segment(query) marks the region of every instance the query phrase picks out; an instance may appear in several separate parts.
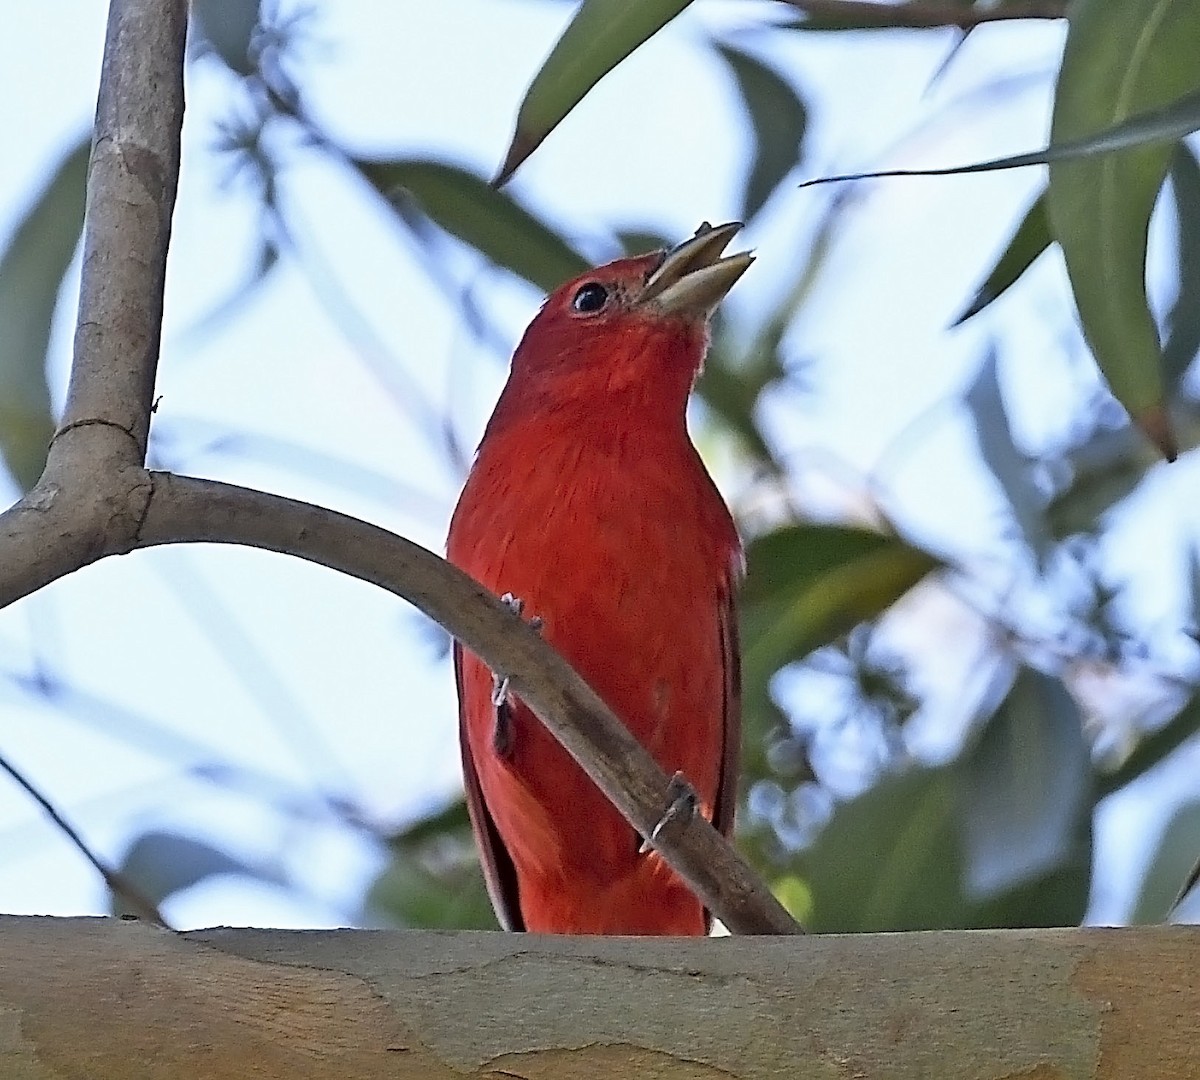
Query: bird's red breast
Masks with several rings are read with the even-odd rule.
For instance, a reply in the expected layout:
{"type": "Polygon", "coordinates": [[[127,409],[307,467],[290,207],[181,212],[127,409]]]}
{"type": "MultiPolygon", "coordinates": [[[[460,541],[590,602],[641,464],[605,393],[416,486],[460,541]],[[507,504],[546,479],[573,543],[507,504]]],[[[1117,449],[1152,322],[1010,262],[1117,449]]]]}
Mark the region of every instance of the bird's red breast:
{"type": "MultiPolygon", "coordinates": [[[[526,615],[541,618],[544,636],[602,697],[669,775],[680,770],[698,792],[703,812],[727,833],[732,826],[739,738],[738,663],[733,597],[742,558],[733,520],[688,437],[685,420],[687,396],[704,357],[709,310],[749,263],[749,256],[719,257],[735,227],[724,227],[728,235],[686,248],[613,263],[569,283],[551,295],[517,349],[511,371],[452,519],[447,547],[449,559],[496,593],[520,597],[526,615]],[[687,277],[710,272],[699,284],[687,277]]],[[[701,934],[708,925],[702,906],[657,855],[640,853],[641,839],[524,704],[493,702],[493,675],[479,660],[456,648],[462,751],[469,807],[494,903],[503,924],[513,929],[569,933],[701,934]]]]}

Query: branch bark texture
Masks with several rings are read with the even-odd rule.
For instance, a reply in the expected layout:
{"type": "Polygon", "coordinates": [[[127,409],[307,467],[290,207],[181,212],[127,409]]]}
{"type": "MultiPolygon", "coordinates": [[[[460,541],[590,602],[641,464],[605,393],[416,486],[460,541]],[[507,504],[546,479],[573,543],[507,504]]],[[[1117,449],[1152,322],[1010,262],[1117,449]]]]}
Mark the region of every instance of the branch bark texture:
{"type": "MultiPolygon", "coordinates": [[[[668,807],[670,779],[580,676],[527,624],[468,576],[422,547],[379,528],[335,512],[246,488],[163,473],[152,473],[153,490],[130,548],[185,542],[235,543],[298,556],[365,580],[405,598],[442,625],[494,670],[508,675],[512,686],[643,837],[651,835],[668,807]]],[[[745,860],[702,816],[670,818],[654,843],[710,909],[735,933],[794,933],[800,929],[745,860]]]]}
{"type": "MultiPolygon", "coordinates": [[[[40,483],[0,518],[0,608],[98,559],[160,544],[199,542],[244,544],[307,559],[360,578],[410,600],[511,681],[512,685],[639,832],[649,836],[666,811],[670,780],[591,689],[530,629],[473,581],[430,552],[385,531],[332,511],[235,486],[144,470],[160,334],[164,275],[178,172],[183,103],[182,74],[187,8],[185,0],[111,0],[89,184],[80,309],[67,411],[40,483]]],[[[800,929],[740,855],[701,816],[673,818],[658,834],[655,845],[714,913],[735,933],[790,933],[800,929]]]]}
{"type": "Polygon", "coordinates": [[[0,917],[5,958],[0,971],[0,1057],[6,1078],[86,1077],[90,1080],[240,1080],[248,1076],[294,1080],[460,1080],[465,1077],[583,1080],[612,1077],[748,1080],[799,1076],[813,1080],[986,1080],[1183,1080],[1200,1075],[1196,1030],[1200,1007],[1200,928],[1166,927],[715,939],[558,938],[490,933],[211,930],[176,936],[132,921],[0,917]]]}
{"type": "Polygon", "coordinates": [[[108,424],[129,435],[128,462],[139,466],[144,462],[160,341],[165,270],[179,169],[183,97],[183,62],[188,10],[187,0],[119,0],[110,6],[89,169],[81,289],[72,372],[62,429],[84,424],[108,424]]]}

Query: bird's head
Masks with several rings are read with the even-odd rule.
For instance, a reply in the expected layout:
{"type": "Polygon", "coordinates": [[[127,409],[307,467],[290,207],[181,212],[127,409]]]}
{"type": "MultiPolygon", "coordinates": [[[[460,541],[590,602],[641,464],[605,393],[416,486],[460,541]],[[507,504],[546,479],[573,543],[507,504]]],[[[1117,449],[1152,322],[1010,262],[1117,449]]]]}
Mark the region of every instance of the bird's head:
{"type": "Polygon", "coordinates": [[[574,403],[592,405],[617,397],[628,407],[639,403],[682,414],[689,391],[701,369],[708,341],[708,322],[715,308],[753,261],[751,253],[722,254],[742,224],[733,222],[713,228],[705,223],[693,237],[670,250],[617,260],[573,279],[552,292],[528,328],[514,356],[509,384],[504,395],[527,408],[562,408],[574,403]]]}

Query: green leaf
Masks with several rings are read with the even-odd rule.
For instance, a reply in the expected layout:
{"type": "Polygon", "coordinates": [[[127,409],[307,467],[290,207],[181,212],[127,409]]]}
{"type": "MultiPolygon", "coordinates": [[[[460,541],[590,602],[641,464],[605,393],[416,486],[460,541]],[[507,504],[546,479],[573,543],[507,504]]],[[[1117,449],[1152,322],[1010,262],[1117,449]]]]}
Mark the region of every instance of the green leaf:
{"type": "Polygon", "coordinates": [[[674,245],[660,233],[646,229],[623,229],[618,231],[617,237],[626,256],[637,256],[656,251],[667,251],[674,245]]]}
{"type": "Polygon", "coordinates": [[[812,896],[812,911],[805,928],[813,932],[880,932],[963,926],[965,905],[961,886],[960,859],[955,821],[957,796],[952,769],[917,769],[883,778],[864,794],[839,806],[813,846],[797,859],[812,896]]]}
{"type": "Polygon", "coordinates": [[[692,0],[584,0],[532,82],[519,109],[515,133],[494,184],[501,186],[602,77],[685,9],[692,0]]]}
{"type": "Polygon", "coordinates": [[[1166,921],[1174,902],[1200,857],[1200,801],[1193,801],[1178,808],[1164,830],[1141,887],[1130,921],[1134,925],[1154,924],[1166,921]]]}
{"type": "Polygon", "coordinates": [[[244,76],[252,74],[256,66],[250,56],[251,38],[260,18],[259,0],[192,0],[192,11],[196,25],[213,51],[232,71],[244,76]]]}
{"type": "MultiPolygon", "coordinates": [[[[137,888],[141,894],[157,906],[173,895],[209,878],[224,875],[233,875],[282,886],[288,882],[278,871],[251,864],[200,840],[171,832],[152,830],[141,835],[129,846],[118,871],[137,888]]],[[[119,905],[119,898],[113,897],[114,906],[119,905]]]]}
{"type": "Polygon", "coordinates": [[[1043,510],[1043,499],[1033,477],[1033,462],[1017,447],[1013,438],[998,378],[998,357],[994,351],[987,354],[977,376],[963,399],[973,418],[981,454],[987,466],[1004,490],[1025,540],[1041,560],[1049,548],[1049,536],[1043,510]]]}
{"type": "MultiPolygon", "coordinates": [[[[955,25],[953,9],[956,3],[966,13],[972,6],[970,0],[951,0],[950,4],[934,8],[907,2],[888,3],[872,2],[820,5],[821,11],[804,10],[803,16],[771,24],[773,29],[823,32],[828,31],[898,29],[940,29],[955,25]]],[[[963,32],[964,39],[975,27],[969,26],[963,32]]]]}
{"type": "Polygon", "coordinates": [[[84,213],[86,175],[91,138],[80,140],[57,167],[51,180],[19,222],[6,250],[0,256],[0,454],[12,475],[25,490],[31,487],[41,474],[53,428],[45,367],[52,320],[62,280],[78,244],[84,213]]]}
{"type": "Polygon", "coordinates": [[[432,929],[496,929],[497,925],[477,859],[467,860],[435,873],[425,868],[413,856],[398,854],[369,887],[360,921],[368,925],[381,923],[409,928],[432,929]]]}
{"type": "Polygon", "coordinates": [[[811,893],[812,907],[806,927],[814,932],[876,932],[939,929],[1073,925],[1082,919],[1088,896],[1090,866],[1075,857],[1037,877],[985,899],[974,895],[965,887],[965,864],[959,820],[963,810],[963,783],[954,764],[938,768],[915,768],[885,778],[862,795],[839,806],[813,846],[794,860],[811,893]]]}
{"type": "MultiPolygon", "coordinates": [[[[1173,154],[1172,142],[1159,140],[1126,152],[1051,163],[1047,205],[1054,234],[1062,247],[1084,334],[1113,393],[1167,457],[1175,456],[1174,440],[1164,405],[1159,337],[1147,300],[1144,276],[1149,219],[1173,154]]],[[[1071,10],[1068,35],[1056,90],[1051,142],[1056,144],[1087,138],[1152,110],[1167,109],[1180,119],[1186,116],[1189,131],[1200,125],[1200,65],[1196,64],[1196,44],[1200,39],[1200,5],[1188,0],[1129,0],[1115,5],[1106,0],[1077,0],[1071,10]]]]}
{"type": "Polygon", "coordinates": [[[1155,732],[1144,737],[1129,756],[1113,771],[1100,775],[1097,779],[1097,798],[1102,798],[1118,790],[1139,777],[1163,760],[1176,749],[1200,730],[1200,696],[1189,701],[1179,713],[1155,732]]]}
{"type": "Polygon", "coordinates": [[[786,332],[811,294],[831,251],[847,200],[837,199],[824,215],[794,282],[748,346],[742,349],[737,346],[719,309],[713,322],[711,347],[696,388],[701,399],[741,437],[744,447],[757,457],[763,466],[776,472],[783,471],[763,436],[757,422],[756,411],[761,392],[786,374],[781,347],[786,332]]]}
{"type": "Polygon", "coordinates": [[[808,926],[812,911],[812,894],[808,883],[802,878],[794,874],[786,874],[769,882],[771,891],[776,898],[801,926],[808,926]]]}
{"type": "Polygon", "coordinates": [[[1179,281],[1176,297],[1166,318],[1167,338],[1163,348],[1163,378],[1169,394],[1176,390],[1200,348],[1200,163],[1185,142],[1177,146],[1171,169],[1172,192],[1175,201],[1178,233],[1178,259],[1179,281]]]}
{"type": "Polygon", "coordinates": [[[388,839],[393,857],[368,890],[360,920],[367,925],[384,923],[416,928],[467,929],[495,929],[496,923],[477,856],[464,800],[458,799],[422,817],[388,839]]]}
{"type": "Polygon", "coordinates": [[[747,221],[761,209],[773,192],[801,158],[802,144],[807,124],[807,109],[791,84],[755,57],[727,45],[719,45],[717,50],[728,66],[737,84],[743,103],[754,129],[755,145],[752,166],[745,186],[741,218],[747,221]]]}
{"type": "Polygon", "coordinates": [[[460,797],[423,817],[417,819],[401,830],[388,838],[388,844],[398,851],[416,850],[427,844],[436,842],[446,837],[462,838],[471,836],[470,820],[465,798],[460,797]]]}
{"type": "Polygon", "coordinates": [[[406,211],[403,201],[406,196],[432,221],[491,260],[547,292],[589,268],[589,263],[553,230],[506,194],[494,190],[481,178],[458,166],[427,159],[395,159],[353,162],[369,183],[382,195],[406,211]]]}
{"type": "Polygon", "coordinates": [[[748,576],[740,598],[744,738],[743,771],[748,780],[774,774],[767,757],[769,744],[788,729],[788,721],[770,696],[770,680],[782,666],[831,641],[861,622],[874,618],[940,563],[930,555],[913,548],[895,536],[862,529],[834,526],[791,525],[757,538],[747,548],[748,576]]]}
{"type": "Polygon", "coordinates": [[[1012,286],[1050,245],[1052,241],[1043,192],[1030,207],[999,260],[962,313],[951,324],[957,326],[979,313],[1012,286]]]}
{"type": "Polygon", "coordinates": [[[831,641],[863,621],[874,618],[940,564],[937,559],[896,537],[856,528],[804,524],[787,526],[753,540],[747,548],[748,577],[742,594],[744,675],[747,683],[763,684],[782,666],[831,641]]]}
{"type": "MultiPolygon", "coordinates": [[[[1045,808],[1045,786],[1055,780],[1050,768],[1024,758],[1048,748],[1070,747],[1066,712],[1057,712],[1061,732],[1048,740],[1043,728],[1028,748],[1017,740],[1032,727],[1027,710],[1016,703],[999,716],[997,729],[986,732],[978,750],[950,765],[934,768],[915,767],[886,777],[861,795],[840,805],[811,848],[796,857],[795,865],[811,892],[812,911],[806,926],[816,932],[871,932],[950,928],[1068,925],[1079,923],[1087,903],[1090,877],[1090,802],[1077,791],[1052,814],[1051,845],[1039,834],[1044,824],[1018,800],[1035,792],[1045,808]],[[1034,858],[1019,846],[1022,836],[1035,843],[1034,858]],[[983,776],[988,766],[1000,770],[997,778],[983,776]],[[1005,780],[1016,783],[1017,791],[1004,791],[1005,780]]],[[[1068,751],[1078,771],[1077,749],[1068,751]]]]}
{"type": "Polygon", "coordinates": [[[1086,908],[1091,850],[1091,758],[1078,709],[1059,679],[1022,667],[1003,702],[960,761],[957,774],[961,809],[959,820],[965,857],[964,882],[968,894],[985,899],[1037,880],[1067,864],[1083,868],[1072,922],[1077,922],[1086,908]]]}
{"type": "Polygon", "coordinates": [[[969,909],[968,926],[976,928],[1004,928],[1079,926],[1086,912],[1090,890],[1092,869],[1083,846],[1078,846],[1066,862],[1043,876],[1033,879],[969,909]]]}
{"type": "Polygon", "coordinates": [[[738,355],[724,320],[718,314],[713,323],[711,342],[703,370],[696,384],[696,391],[701,400],[740,437],[745,447],[764,465],[777,471],[779,467],[758,426],[755,413],[759,398],[765,388],[783,377],[784,373],[777,346],[759,347],[744,355],[738,355]]]}
{"type": "Polygon", "coordinates": [[[1043,149],[957,166],[934,168],[880,170],[820,177],[801,182],[800,188],[852,181],[902,177],[928,177],[973,174],[1087,159],[1129,149],[1150,147],[1162,143],[1172,143],[1200,129],[1200,92],[1185,95],[1160,107],[1150,109],[1084,137],[1054,141],[1043,149]]]}
{"type": "MultiPolygon", "coordinates": [[[[1105,513],[1135,490],[1148,471],[1161,461],[1159,454],[1136,430],[1131,423],[1113,428],[1100,427],[1067,454],[1066,460],[1072,479],[1069,487],[1056,493],[1046,509],[1046,519],[1055,537],[1060,538],[1080,532],[1093,533],[1105,513]]],[[[1200,445],[1200,417],[1189,409],[1174,413],[1175,433],[1182,447],[1189,449],[1200,445]]]]}
{"type": "MultiPolygon", "coordinates": [[[[1156,459],[1151,461],[1152,450],[1142,441],[1145,453],[1132,452],[1120,458],[1104,469],[1080,472],[1070,486],[1056,495],[1046,509],[1045,518],[1053,536],[1058,539],[1078,533],[1093,532],[1102,516],[1136,488],[1156,459]]],[[[1102,431],[1101,437],[1112,434],[1102,431]]]]}

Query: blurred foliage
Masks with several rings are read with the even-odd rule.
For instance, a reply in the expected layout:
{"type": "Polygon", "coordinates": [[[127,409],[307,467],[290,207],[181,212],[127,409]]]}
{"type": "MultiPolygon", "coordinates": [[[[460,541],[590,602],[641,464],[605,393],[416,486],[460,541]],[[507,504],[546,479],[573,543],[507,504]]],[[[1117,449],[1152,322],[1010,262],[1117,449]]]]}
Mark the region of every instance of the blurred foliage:
{"type": "Polygon", "coordinates": [[[448,929],[498,929],[498,925],[489,900],[475,849],[465,802],[459,799],[386,838],[392,857],[386,869],[379,875],[366,895],[360,923],[448,929]]]}
{"type": "MultiPolygon", "coordinates": [[[[174,895],[209,879],[228,875],[279,886],[288,885],[288,878],[277,868],[241,859],[200,839],[158,829],[151,829],[139,835],[129,847],[117,869],[122,880],[136,883],[139,894],[157,906],[174,895]]],[[[130,913],[122,897],[113,893],[111,900],[112,913],[118,915],[130,913]]]]}
{"type": "Polygon", "coordinates": [[[501,266],[547,292],[587,269],[589,263],[535,216],[470,172],[441,162],[411,159],[355,163],[370,184],[391,201],[410,228],[420,233],[428,219],[501,266]]]}
{"type": "Polygon", "coordinates": [[[743,627],[742,647],[744,683],[751,687],[766,687],[771,676],[782,667],[837,639],[859,623],[873,619],[938,565],[936,559],[895,537],[855,528],[798,524],[784,527],[755,538],[746,548],[748,575],[741,599],[743,627]]]}
{"type": "Polygon", "coordinates": [[[1181,899],[1181,887],[1194,878],[1200,844],[1200,799],[1179,808],[1168,823],[1163,832],[1150,863],[1150,870],[1143,882],[1131,920],[1133,924],[1160,923],[1166,921],[1174,904],[1181,899]]]}
{"type": "Polygon", "coordinates": [[[728,45],[719,45],[717,51],[728,65],[737,84],[745,108],[753,126],[757,153],[751,160],[751,168],[744,185],[744,198],[740,216],[747,220],[759,212],[775,190],[800,160],[802,142],[807,125],[807,110],[803,100],[787,80],[756,58],[728,45]]]}
{"type": "Polygon", "coordinates": [[[78,245],[84,214],[84,183],[90,150],[90,139],[81,140],[58,165],[51,178],[17,226],[0,258],[0,455],[11,474],[25,489],[33,485],[42,471],[53,428],[45,369],[52,319],[62,279],[78,245]]]}
{"type": "MultiPolygon", "coordinates": [[[[1174,443],[1165,419],[1159,335],[1146,292],[1144,271],[1150,216],[1171,162],[1172,142],[1153,142],[1128,152],[1050,163],[1047,209],[1054,235],[1062,248],[1084,331],[1097,362],[1118,399],[1168,454],[1174,443]]],[[[1152,109],[1165,107],[1200,88],[1192,43],[1200,37],[1200,5],[1185,0],[1130,0],[1115,9],[1104,0],[1080,0],[1072,9],[1069,32],[1055,96],[1051,141],[1064,142],[1087,136],[1152,109]]]]}
{"type": "Polygon", "coordinates": [[[685,9],[692,0],[583,0],[567,28],[533,79],[518,112],[515,131],[504,161],[497,176],[497,183],[504,182],[603,76],[685,9]]]}
{"type": "Polygon", "coordinates": [[[1178,285],[1173,304],[1165,319],[1166,340],[1163,346],[1163,379],[1168,393],[1178,393],[1180,383],[1200,348],[1200,305],[1195,304],[1195,298],[1200,292],[1200,214],[1195,213],[1200,204],[1200,163],[1189,146],[1181,143],[1176,146],[1170,176],[1178,233],[1178,285]]]}
{"type": "Polygon", "coordinates": [[[954,320],[954,325],[958,325],[980,312],[997,299],[1023,275],[1033,263],[1052,243],[1049,221],[1046,214],[1045,195],[1043,191],[1032,204],[1014,233],[1006,249],[961,315],[954,320]]]}
{"type": "MultiPolygon", "coordinates": [[[[1002,388],[1003,344],[985,351],[957,406],[975,431],[982,485],[1001,490],[1012,513],[1011,560],[1031,565],[1038,602],[1059,614],[1054,626],[1023,618],[1015,598],[993,595],[968,550],[936,552],[897,525],[904,508],[864,481],[853,525],[807,506],[764,418],[764,406],[781,387],[805,387],[790,336],[842,222],[843,198],[795,246],[755,323],[719,317],[699,390],[706,429],[718,432],[750,494],[739,500],[750,568],[743,599],[745,749],[739,839],[791,909],[822,931],[1071,924],[1085,914],[1093,868],[1092,822],[1096,806],[1195,742],[1200,720],[1195,669],[1153,657],[1154,627],[1119,625],[1115,588],[1101,580],[1097,551],[1116,513],[1137,496],[1157,459],[1126,418],[1087,396],[1067,445],[1029,450],[1013,431],[1002,388]],[[925,721],[931,678],[916,679],[891,641],[906,612],[932,597],[951,598],[969,612],[994,674],[982,699],[963,681],[957,702],[960,731],[933,754],[911,733],[925,721]],[[1116,681],[1149,670],[1168,688],[1173,713],[1150,721],[1134,709],[1096,710],[1079,674],[1086,668],[1116,681]]],[[[1167,410],[1149,425],[1162,444],[1167,411],[1184,450],[1200,444],[1200,411],[1186,375],[1200,345],[1200,166],[1179,134],[1200,127],[1199,70],[1193,59],[1200,0],[1139,0],[1122,6],[1083,0],[1074,6],[1054,101],[1054,142],[1071,142],[1070,152],[1024,154],[1023,161],[1053,161],[1048,189],[1030,207],[957,321],[997,321],[1041,254],[1063,250],[1086,336],[1113,391],[1141,419],[1161,405],[1167,410]],[[1177,249],[1163,345],[1146,294],[1146,226],[1169,166],[1177,249]],[[1115,137],[1133,150],[1104,152],[1115,137]],[[1161,16],[1151,39],[1137,34],[1161,16]]],[[[194,53],[226,66],[239,97],[215,150],[256,175],[262,204],[260,254],[238,304],[289,254],[287,217],[274,182],[288,161],[262,133],[282,127],[387,200],[398,231],[421,247],[431,279],[444,286],[446,253],[471,252],[502,271],[546,291],[587,265],[558,224],[485,180],[482,171],[408,152],[365,158],[332,138],[307,111],[301,66],[288,60],[304,21],[249,0],[196,0],[194,53]]],[[[79,233],[87,146],[70,151],[20,221],[0,260],[0,450],[11,473],[26,488],[36,480],[53,423],[43,370],[50,320],[79,233]]],[[[751,225],[790,197],[787,182],[806,149],[810,102],[791,72],[769,60],[771,43],[799,34],[900,26],[929,6],[825,3],[816,11],[739,35],[714,32],[703,42],[747,122],[739,205],[751,225]]],[[[450,927],[494,927],[461,800],[394,831],[361,821],[348,805],[339,809],[347,827],[371,835],[384,865],[353,916],[362,923],[450,927]]],[[[510,176],[601,78],[687,7],[686,0],[585,0],[527,90],[500,178],[510,176]]],[[[286,885],[288,876],[186,836],[150,829],[130,846],[120,871],[156,902],[222,873],[286,885]]],[[[1196,803],[1181,809],[1149,865],[1136,918],[1160,919],[1200,845],[1196,803]]],[[[674,240],[646,222],[637,229],[608,228],[610,250],[647,251],[674,240]]],[[[331,475],[346,473],[334,458],[273,450],[331,475]]],[[[171,453],[186,432],[158,427],[154,452],[171,453]]],[[[249,454],[251,437],[232,433],[216,441],[249,454]]],[[[576,235],[596,238],[601,225],[581,212],[576,235]]],[[[926,644],[934,654],[968,644],[946,636],[926,644]]],[[[392,497],[386,477],[355,480],[392,497]]],[[[446,287],[473,326],[469,297],[446,287]]],[[[1200,622],[1193,594],[1188,635],[1200,622]]]]}

